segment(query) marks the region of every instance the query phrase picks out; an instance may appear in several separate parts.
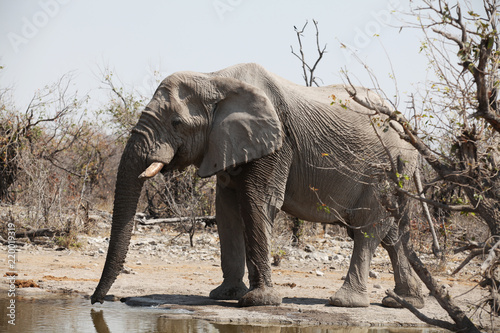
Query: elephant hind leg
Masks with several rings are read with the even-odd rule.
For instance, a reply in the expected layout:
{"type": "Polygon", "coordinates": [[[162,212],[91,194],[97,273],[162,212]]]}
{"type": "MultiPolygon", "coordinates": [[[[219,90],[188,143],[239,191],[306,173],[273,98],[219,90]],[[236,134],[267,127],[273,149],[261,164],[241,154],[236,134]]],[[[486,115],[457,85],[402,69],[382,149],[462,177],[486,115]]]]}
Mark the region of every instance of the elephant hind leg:
{"type": "MultiPolygon", "coordinates": [[[[418,309],[425,307],[421,289],[421,285],[408,260],[404,253],[402,242],[406,242],[410,240],[407,234],[400,237],[397,226],[393,225],[387,235],[382,242],[382,246],[386,249],[390,257],[394,272],[395,286],[394,292],[418,309]]],[[[387,296],[382,300],[382,304],[387,307],[400,308],[401,306],[398,302],[389,296],[387,296]]]]}
{"type": "Polygon", "coordinates": [[[351,260],[349,270],[343,285],[329,300],[330,305],[344,307],[368,307],[370,303],[367,291],[367,282],[370,263],[374,253],[377,247],[380,243],[380,238],[376,233],[376,229],[370,226],[361,230],[351,229],[354,242],[354,246],[351,260]]]}

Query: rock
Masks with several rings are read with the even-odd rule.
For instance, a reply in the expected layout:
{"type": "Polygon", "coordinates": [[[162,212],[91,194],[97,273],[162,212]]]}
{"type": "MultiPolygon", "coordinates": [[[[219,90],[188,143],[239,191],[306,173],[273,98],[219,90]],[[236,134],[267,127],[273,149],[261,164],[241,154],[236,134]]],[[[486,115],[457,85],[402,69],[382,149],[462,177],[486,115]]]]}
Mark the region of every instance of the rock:
{"type": "Polygon", "coordinates": [[[316,270],[315,273],[317,276],[324,276],[324,273],[318,270],[316,270]]]}
{"type": "Polygon", "coordinates": [[[382,289],[382,286],[380,284],[376,284],[372,286],[374,287],[372,288],[378,289],[382,289]]]}
{"type": "Polygon", "coordinates": [[[307,252],[311,253],[316,251],[315,247],[309,244],[307,244],[304,249],[305,252],[307,252]]]}
{"type": "Polygon", "coordinates": [[[136,264],[137,265],[142,265],[142,262],[141,261],[137,261],[136,264]]]}
{"type": "Polygon", "coordinates": [[[132,269],[128,267],[125,267],[125,265],[122,269],[121,273],[126,274],[132,274],[134,273],[132,269]]]}
{"type": "Polygon", "coordinates": [[[110,227],[111,226],[107,223],[103,222],[99,222],[98,224],[97,222],[97,228],[100,229],[106,229],[110,227]]]}
{"type": "Polygon", "coordinates": [[[381,276],[380,275],[379,273],[372,270],[370,270],[369,273],[369,277],[372,278],[377,279],[381,276]]]}
{"type": "Polygon", "coordinates": [[[353,248],[353,244],[349,242],[344,242],[339,246],[343,249],[351,249],[353,248]]]}
{"type": "Polygon", "coordinates": [[[329,260],[333,260],[342,261],[344,258],[342,254],[337,254],[329,256],[329,260]]]}
{"type": "Polygon", "coordinates": [[[105,250],[101,248],[99,248],[98,251],[98,253],[104,254],[105,252],[105,250]]]}
{"type": "Polygon", "coordinates": [[[312,259],[318,261],[328,261],[329,259],[328,255],[315,252],[316,253],[307,254],[305,257],[305,259],[312,259]]]}
{"type": "Polygon", "coordinates": [[[327,254],[323,253],[322,253],[318,255],[319,259],[323,261],[324,262],[328,262],[329,260],[329,256],[327,254]]]}
{"type": "Polygon", "coordinates": [[[442,286],[441,284],[441,289],[446,292],[449,293],[449,292],[451,288],[451,286],[447,284],[443,284],[442,286]]]}

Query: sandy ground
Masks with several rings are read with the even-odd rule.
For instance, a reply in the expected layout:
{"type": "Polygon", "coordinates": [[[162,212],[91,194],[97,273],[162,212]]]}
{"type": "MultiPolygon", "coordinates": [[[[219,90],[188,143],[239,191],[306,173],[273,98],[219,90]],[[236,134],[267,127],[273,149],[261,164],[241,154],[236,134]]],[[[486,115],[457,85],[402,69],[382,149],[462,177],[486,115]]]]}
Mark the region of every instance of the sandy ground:
{"type": "MultiPolygon", "coordinates": [[[[206,232],[196,237],[196,248],[190,248],[186,239],[182,238],[171,244],[172,237],[164,235],[160,230],[136,233],[133,238],[124,271],[118,278],[109,293],[116,296],[115,300],[127,297],[129,305],[142,305],[147,304],[192,310],[194,314],[184,315],[219,322],[262,324],[385,326],[426,326],[406,309],[388,309],[380,305],[386,290],[394,287],[389,260],[380,247],[372,265],[375,277],[369,280],[369,292],[371,303],[370,308],[342,308],[327,306],[327,300],[342,284],[342,278],[347,271],[351,243],[347,240],[320,239],[310,243],[314,246],[312,253],[288,248],[288,257],[283,259],[279,267],[273,267],[273,282],[284,298],[282,306],[239,308],[234,301],[215,301],[208,298],[208,293],[222,282],[217,234],[206,232]]],[[[33,281],[39,288],[21,288],[16,292],[20,297],[38,291],[73,293],[87,298],[92,293],[100,277],[107,249],[107,240],[103,237],[81,237],[82,249],[57,251],[53,246],[28,245],[18,248],[17,281],[24,281],[28,287],[33,281]]],[[[480,263],[474,264],[465,272],[453,277],[449,276],[449,271],[458,265],[460,258],[451,258],[447,266],[437,277],[464,309],[475,309],[471,306],[486,294],[479,288],[472,288],[477,284],[473,269],[480,263]]],[[[429,317],[450,320],[426,289],[426,307],[421,311],[429,317]]],[[[492,326],[491,318],[486,312],[476,311],[473,316],[474,322],[486,326],[492,326]]],[[[6,255],[0,259],[4,272],[8,272],[6,255]]],[[[493,324],[500,328],[500,319],[495,318],[493,324]]],[[[5,279],[0,288],[7,289],[5,279]]],[[[7,247],[3,246],[2,253],[7,253],[7,247]]]]}

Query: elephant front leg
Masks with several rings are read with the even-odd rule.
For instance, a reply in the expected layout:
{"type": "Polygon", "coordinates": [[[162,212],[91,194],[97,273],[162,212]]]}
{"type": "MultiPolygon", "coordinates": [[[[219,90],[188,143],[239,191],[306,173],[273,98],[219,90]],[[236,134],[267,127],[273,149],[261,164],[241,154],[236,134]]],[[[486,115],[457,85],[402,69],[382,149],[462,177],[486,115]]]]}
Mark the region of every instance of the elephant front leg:
{"type": "Polygon", "coordinates": [[[223,280],[222,284],[210,292],[209,298],[220,300],[238,300],[249,291],[243,280],[245,269],[245,245],[243,225],[238,207],[237,195],[234,191],[217,183],[216,210],[216,217],[221,249],[221,266],[223,273],[223,280]]]}
{"type": "Polygon", "coordinates": [[[245,238],[248,274],[250,285],[250,291],[239,300],[239,306],[277,305],[281,304],[282,298],[274,288],[271,278],[271,267],[269,259],[270,247],[271,222],[274,217],[273,213],[262,211],[262,205],[247,199],[241,205],[243,219],[245,227],[245,238]]]}
{"type": "Polygon", "coordinates": [[[380,242],[380,238],[375,235],[369,230],[352,230],[354,242],[354,246],[351,260],[349,270],[343,285],[330,299],[329,303],[334,306],[347,307],[368,307],[370,303],[366,285],[368,277],[370,263],[376,248],[380,242]]]}

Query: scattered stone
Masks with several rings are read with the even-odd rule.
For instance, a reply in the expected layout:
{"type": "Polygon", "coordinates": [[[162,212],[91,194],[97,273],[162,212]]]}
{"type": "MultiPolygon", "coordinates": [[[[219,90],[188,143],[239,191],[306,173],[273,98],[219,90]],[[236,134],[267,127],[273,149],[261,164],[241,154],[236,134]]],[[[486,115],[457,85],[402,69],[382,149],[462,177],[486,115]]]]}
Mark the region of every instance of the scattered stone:
{"type": "Polygon", "coordinates": [[[318,270],[316,270],[315,273],[317,276],[324,276],[324,273],[318,270]]]}
{"type": "Polygon", "coordinates": [[[443,284],[442,286],[441,284],[441,288],[446,292],[450,292],[449,291],[451,288],[451,286],[447,284],[443,284]]]}
{"type": "Polygon", "coordinates": [[[105,252],[105,250],[101,248],[99,248],[98,251],[98,253],[104,254],[105,252]]]}
{"type": "Polygon", "coordinates": [[[372,278],[377,279],[381,276],[380,275],[379,273],[372,270],[370,270],[369,273],[369,277],[372,278]]]}
{"type": "Polygon", "coordinates": [[[315,247],[309,244],[307,244],[304,249],[305,252],[307,252],[311,253],[316,251],[315,247]]]}
{"type": "Polygon", "coordinates": [[[137,261],[136,264],[137,265],[142,265],[142,262],[141,261],[137,261]]]}
{"type": "Polygon", "coordinates": [[[121,273],[126,274],[136,274],[136,272],[134,272],[131,268],[127,267],[124,266],[121,272],[121,273]]]}
{"type": "Polygon", "coordinates": [[[372,286],[374,287],[372,288],[378,289],[382,289],[382,286],[380,284],[376,284],[372,286]]]}
{"type": "Polygon", "coordinates": [[[334,254],[336,255],[329,256],[329,260],[334,260],[341,261],[345,258],[341,255],[343,254],[334,254]]]}

